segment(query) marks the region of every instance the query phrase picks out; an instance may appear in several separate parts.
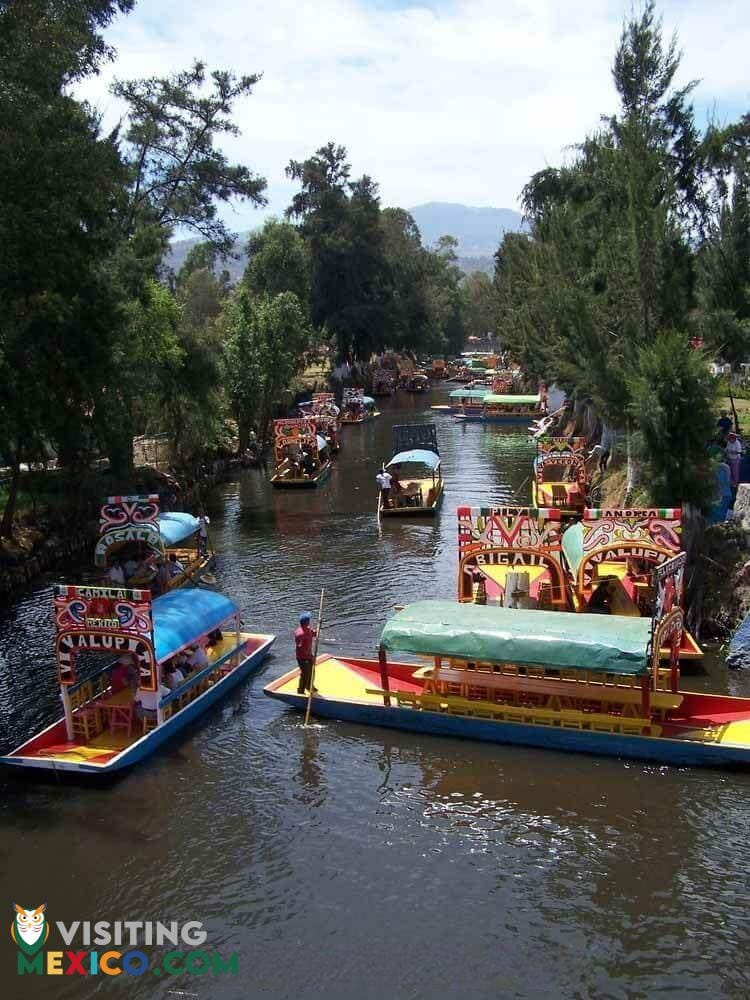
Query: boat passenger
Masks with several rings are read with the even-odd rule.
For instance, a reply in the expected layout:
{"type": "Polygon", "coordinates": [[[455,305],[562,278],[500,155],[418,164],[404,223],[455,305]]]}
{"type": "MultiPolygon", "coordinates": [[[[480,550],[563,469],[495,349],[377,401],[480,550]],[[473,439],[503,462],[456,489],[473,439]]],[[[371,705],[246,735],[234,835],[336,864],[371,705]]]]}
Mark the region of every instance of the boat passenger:
{"type": "Polygon", "coordinates": [[[217,628],[208,635],[206,644],[208,648],[212,648],[220,643],[223,639],[223,634],[221,629],[217,628]]]}
{"type": "Polygon", "coordinates": [[[186,661],[191,671],[198,671],[208,666],[208,656],[202,642],[198,642],[192,649],[187,651],[188,655],[186,661]]]}
{"type": "Polygon", "coordinates": [[[296,658],[300,671],[297,693],[304,694],[310,690],[314,660],[313,655],[313,646],[317,630],[311,627],[311,614],[307,611],[299,617],[299,625],[295,632],[295,644],[296,658]]]}
{"type": "Polygon", "coordinates": [[[395,506],[400,506],[400,497],[399,495],[403,493],[403,486],[400,480],[400,465],[395,465],[390,468],[391,484],[394,495],[395,506]]]}
{"type": "Polygon", "coordinates": [[[160,594],[166,593],[169,588],[169,582],[172,576],[169,563],[162,558],[159,558],[157,564],[158,567],[154,581],[155,590],[160,594]]]}
{"type": "Polygon", "coordinates": [[[173,658],[165,664],[165,668],[164,681],[170,690],[174,690],[184,682],[185,676],[173,658]]]}
{"type": "Polygon", "coordinates": [[[169,562],[168,569],[171,579],[185,572],[184,566],[175,553],[173,552],[169,554],[169,562]]]}
{"type": "Polygon", "coordinates": [[[107,577],[108,581],[114,584],[125,585],[125,573],[119,559],[114,559],[107,573],[107,577]]]}
{"type": "Polygon", "coordinates": [[[113,695],[129,687],[135,689],[137,682],[137,669],[133,657],[129,655],[123,655],[118,660],[112,669],[110,676],[110,690],[113,695]]]}
{"type": "Polygon", "coordinates": [[[392,482],[392,476],[386,469],[382,469],[375,478],[380,488],[381,502],[383,508],[389,508],[391,505],[390,495],[392,482]]]}
{"type": "Polygon", "coordinates": [[[135,696],[135,710],[137,718],[156,719],[158,704],[162,698],[171,693],[169,688],[164,683],[160,683],[158,691],[149,691],[138,689],[135,696]]]}
{"type": "Polygon", "coordinates": [[[139,564],[138,560],[132,556],[124,562],[123,568],[125,576],[128,581],[131,577],[135,576],[138,570],[139,564]]]}
{"type": "Polygon", "coordinates": [[[198,518],[199,526],[199,553],[204,557],[208,552],[208,525],[210,524],[210,520],[205,513],[201,513],[198,518]]]}
{"type": "Polygon", "coordinates": [[[472,572],[472,603],[477,604],[486,605],[487,601],[486,580],[484,575],[479,569],[475,568],[472,572]]]}

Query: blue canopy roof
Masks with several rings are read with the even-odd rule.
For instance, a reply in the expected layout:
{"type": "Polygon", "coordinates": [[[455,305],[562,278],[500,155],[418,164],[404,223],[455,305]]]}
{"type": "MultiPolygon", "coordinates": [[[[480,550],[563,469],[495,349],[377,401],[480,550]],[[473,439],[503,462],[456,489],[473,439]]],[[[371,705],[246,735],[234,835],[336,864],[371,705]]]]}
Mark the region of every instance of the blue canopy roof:
{"type": "Polygon", "coordinates": [[[161,662],[203,635],[213,630],[238,610],[235,604],[228,598],[216,592],[199,588],[182,588],[172,591],[154,601],[152,607],[156,659],[161,662]]]}
{"type": "Polygon", "coordinates": [[[399,464],[413,463],[425,465],[431,469],[435,469],[440,463],[440,459],[438,455],[431,451],[422,449],[413,449],[407,451],[401,452],[396,455],[389,461],[388,466],[399,464]]]}
{"type": "Polygon", "coordinates": [[[173,546],[198,531],[199,527],[199,522],[197,518],[189,513],[179,512],[159,513],[158,521],[160,536],[165,546],[173,546]]]}

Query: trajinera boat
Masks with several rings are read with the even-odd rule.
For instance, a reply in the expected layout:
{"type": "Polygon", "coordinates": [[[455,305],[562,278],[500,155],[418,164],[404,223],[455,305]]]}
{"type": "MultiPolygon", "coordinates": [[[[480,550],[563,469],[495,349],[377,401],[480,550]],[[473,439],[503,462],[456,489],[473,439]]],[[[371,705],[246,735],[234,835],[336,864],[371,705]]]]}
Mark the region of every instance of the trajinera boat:
{"type": "MultiPolygon", "coordinates": [[[[750,764],[750,699],[679,691],[678,647],[682,628],[682,612],[675,600],[685,559],[683,554],[655,571],[660,597],[655,619],[585,616],[562,612],[526,611],[435,601],[421,601],[400,611],[387,623],[381,635],[377,659],[324,655],[317,659],[311,709],[316,716],[351,722],[482,741],[615,756],[680,765],[716,766],[750,764]],[[389,654],[398,651],[429,660],[429,664],[389,660],[389,654]],[[664,645],[670,648],[670,664],[663,668],[657,651],[664,645]]],[[[294,668],[266,686],[265,693],[303,711],[308,696],[296,694],[299,670],[294,668]]]]}
{"type": "Polygon", "coordinates": [[[317,431],[314,418],[287,418],[274,421],[274,447],[275,469],[271,482],[274,487],[305,488],[315,487],[325,479],[330,471],[331,461],[327,442],[317,431]]]}
{"type": "MultiPolygon", "coordinates": [[[[513,608],[585,612],[628,617],[652,617],[655,595],[651,582],[651,571],[680,552],[679,526],[681,510],[629,512],[607,512],[607,518],[597,516],[604,512],[585,509],[582,522],[570,523],[559,508],[482,508],[458,507],[458,601],[497,604],[513,608]],[[597,531],[590,530],[593,523],[600,524],[597,531]]],[[[679,658],[686,660],[701,658],[703,651],[687,630],[683,632],[679,658]]]]}
{"type": "MultiPolygon", "coordinates": [[[[651,617],[655,597],[651,571],[681,552],[681,508],[604,509],[585,508],[581,521],[568,526],[562,536],[561,542],[574,611],[635,617],[651,617]]],[[[681,660],[701,659],[703,653],[698,643],[686,629],[681,642],[680,655],[681,660]]]]}
{"type": "Polygon", "coordinates": [[[545,409],[545,397],[542,393],[530,394],[500,394],[486,392],[478,406],[475,402],[469,406],[457,409],[454,414],[459,419],[496,423],[528,423],[544,415],[545,409]]]}
{"type": "Polygon", "coordinates": [[[396,383],[397,379],[395,371],[389,368],[383,367],[378,367],[373,374],[373,396],[378,397],[385,397],[394,395],[396,390],[396,383]]]}
{"type": "Polygon", "coordinates": [[[586,505],[588,493],[588,481],[585,450],[586,442],[584,438],[549,437],[537,439],[537,453],[532,481],[532,508],[558,508],[565,517],[581,515],[586,505]]]}
{"type": "Polygon", "coordinates": [[[201,519],[185,512],[160,512],[160,498],[156,495],[109,496],[100,511],[99,537],[95,548],[94,561],[100,577],[114,578],[117,584],[140,588],[147,587],[162,593],[189,582],[200,583],[205,574],[207,580],[212,578],[206,573],[214,559],[205,517],[201,519]]]}
{"type": "Polygon", "coordinates": [[[54,589],[55,655],[64,715],[0,760],[14,767],[89,775],[108,775],[138,763],[193,721],[261,665],[276,636],[242,631],[238,607],[222,594],[193,587],[181,588],[152,601],[149,590],[59,585],[54,589]],[[170,664],[188,649],[194,649],[192,673],[187,665],[174,673],[170,664]]]}
{"type": "Polygon", "coordinates": [[[407,391],[414,393],[424,393],[429,387],[429,379],[427,375],[419,372],[416,372],[408,377],[405,387],[407,391]]]}
{"type": "Polygon", "coordinates": [[[364,390],[360,388],[344,388],[341,419],[343,424],[355,424],[365,422],[379,416],[380,412],[376,409],[374,398],[364,395],[364,390]]]}
{"type": "Polygon", "coordinates": [[[443,495],[443,484],[435,423],[422,424],[397,425],[392,428],[393,456],[385,467],[392,480],[387,500],[381,490],[378,495],[378,515],[387,516],[435,515],[443,495]]]}
{"type": "Polygon", "coordinates": [[[326,440],[330,454],[336,454],[340,451],[341,443],[340,439],[341,419],[340,409],[335,401],[335,395],[330,392],[316,392],[309,403],[298,404],[303,417],[314,419],[317,433],[326,440]]]}

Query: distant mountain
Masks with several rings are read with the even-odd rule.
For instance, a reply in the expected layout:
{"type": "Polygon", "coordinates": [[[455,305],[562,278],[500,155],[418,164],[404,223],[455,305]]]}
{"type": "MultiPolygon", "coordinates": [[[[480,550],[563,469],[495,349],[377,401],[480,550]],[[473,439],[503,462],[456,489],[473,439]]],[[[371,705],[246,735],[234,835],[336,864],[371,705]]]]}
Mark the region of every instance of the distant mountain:
{"type": "MultiPolygon", "coordinates": [[[[459,266],[467,273],[479,270],[492,274],[494,265],[493,256],[505,231],[520,231],[525,228],[521,214],[512,210],[488,207],[475,208],[453,203],[432,202],[409,209],[417,224],[425,246],[433,246],[442,235],[453,235],[459,242],[459,266]]],[[[172,270],[178,271],[189,251],[198,241],[193,239],[173,242],[165,262],[172,270]]],[[[246,262],[244,250],[250,232],[239,233],[236,248],[240,259],[228,261],[221,266],[228,270],[234,282],[243,274],[246,262]]]]}
{"type": "Polygon", "coordinates": [[[420,230],[424,245],[433,246],[442,235],[453,235],[459,242],[459,255],[466,258],[477,257],[492,257],[497,249],[504,233],[508,231],[522,231],[525,227],[521,213],[508,209],[489,207],[471,207],[454,203],[433,202],[413,207],[410,211],[420,230]]]}

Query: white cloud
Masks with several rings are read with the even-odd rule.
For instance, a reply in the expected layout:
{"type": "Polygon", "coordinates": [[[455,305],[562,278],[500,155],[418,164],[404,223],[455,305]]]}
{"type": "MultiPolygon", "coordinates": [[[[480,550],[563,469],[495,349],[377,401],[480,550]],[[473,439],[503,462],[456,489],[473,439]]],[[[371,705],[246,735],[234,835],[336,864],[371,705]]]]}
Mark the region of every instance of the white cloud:
{"type": "MultiPolygon", "coordinates": [[[[118,22],[108,37],[119,53],[117,62],[82,90],[112,120],[118,109],[106,90],[111,78],[167,74],[202,58],[210,67],[264,73],[254,95],[236,108],[242,137],[227,144],[228,151],[268,179],[270,208],[279,214],[288,202],[291,189],[283,174],[289,158],[302,159],[330,139],[348,147],[354,173],[368,172],[379,182],[384,203],[408,206],[432,199],[515,208],[519,191],[532,172],[561,159],[563,149],[597,126],[600,115],[614,110],[616,101],[609,71],[623,16],[630,10],[629,0],[615,3],[596,0],[442,0],[257,0],[253,4],[237,0],[142,0],[134,13],[118,22]]],[[[750,35],[739,0],[670,0],[663,6],[666,31],[678,30],[685,56],[683,78],[702,77],[696,97],[702,112],[715,101],[717,113],[731,115],[750,106],[750,86],[742,79],[750,35]]],[[[239,229],[256,223],[258,214],[239,205],[228,220],[239,229]]]]}

